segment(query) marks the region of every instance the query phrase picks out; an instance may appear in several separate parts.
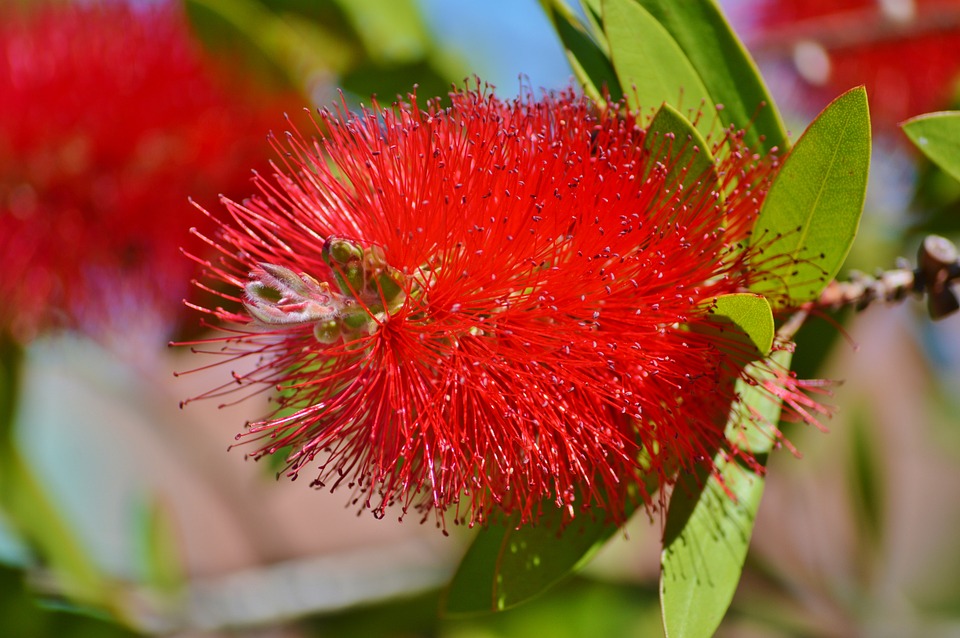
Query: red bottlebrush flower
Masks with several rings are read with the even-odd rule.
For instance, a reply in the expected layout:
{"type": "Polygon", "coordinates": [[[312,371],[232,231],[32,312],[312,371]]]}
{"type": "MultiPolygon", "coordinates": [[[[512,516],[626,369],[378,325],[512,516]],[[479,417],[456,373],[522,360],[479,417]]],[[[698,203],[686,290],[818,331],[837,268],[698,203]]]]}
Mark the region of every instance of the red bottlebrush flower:
{"type": "Polygon", "coordinates": [[[169,338],[170,322],[180,313],[193,268],[179,254],[194,212],[187,197],[214,198],[219,192],[242,193],[249,189],[250,171],[269,149],[264,136],[290,97],[268,96],[245,84],[230,83],[204,59],[191,37],[181,11],[173,5],[133,8],[117,1],[76,7],[52,6],[24,13],[6,7],[0,18],[0,262],[0,329],[27,340],[41,330],[58,326],[80,328],[101,336],[117,331],[149,332],[149,323],[161,331],[158,338],[169,338]]]}
{"type": "Polygon", "coordinates": [[[723,198],[708,179],[683,188],[674,179],[682,144],[671,139],[648,139],[642,123],[611,108],[601,112],[571,93],[506,102],[483,90],[455,92],[450,108],[412,103],[363,113],[321,112],[324,139],[314,142],[292,133],[284,150],[286,174],[257,179],[260,194],[242,203],[223,199],[232,219],[206,241],[220,251],[220,259],[205,263],[212,286],[232,288],[232,309],[206,308],[227,333],[195,346],[238,365],[229,382],[197,398],[278,389],[275,412],[250,426],[246,437],[260,444],[256,457],[284,450],[292,478],[318,459],[315,486],[349,486],[359,503],[380,515],[391,503],[439,515],[453,509],[455,522],[482,522],[494,511],[519,513],[521,521],[535,520],[542,499],[551,499],[571,513],[591,505],[622,521],[627,500],[649,499],[640,480],[651,471],[667,482],[673,468],[707,462],[723,440],[723,425],[747,357],[711,326],[711,305],[716,296],[743,290],[754,277],[741,246],[755,220],[771,165],[737,147],[722,154],[723,198]]]}
{"type": "Polygon", "coordinates": [[[755,49],[760,56],[784,54],[792,57],[794,67],[812,109],[819,109],[837,94],[853,86],[865,84],[871,99],[871,118],[876,128],[893,130],[900,121],[915,115],[947,107],[955,96],[956,82],[960,76],[960,0],[913,0],[909,1],[851,0],[757,0],[755,49]]]}

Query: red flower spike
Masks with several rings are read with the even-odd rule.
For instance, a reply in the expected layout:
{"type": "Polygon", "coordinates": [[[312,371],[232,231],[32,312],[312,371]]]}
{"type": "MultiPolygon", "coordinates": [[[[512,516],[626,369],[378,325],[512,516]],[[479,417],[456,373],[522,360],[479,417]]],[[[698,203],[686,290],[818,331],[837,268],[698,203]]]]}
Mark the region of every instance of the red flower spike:
{"type": "Polygon", "coordinates": [[[226,75],[205,61],[176,4],[134,8],[123,2],[105,2],[84,6],[50,6],[22,13],[6,4],[0,12],[0,263],[0,328],[25,341],[45,329],[66,326],[108,339],[117,334],[160,332],[152,338],[169,339],[170,324],[182,313],[181,299],[188,293],[194,266],[179,254],[197,214],[187,201],[190,195],[210,202],[220,192],[243,194],[249,189],[250,171],[270,149],[263,137],[285,105],[294,103],[290,96],[267,95],[244,83],[226,83],[226,75]]]}
{"type": "MultiPolygon", "coordinates": [[[[713,298],[744,289],[754,276],[743,248],[763,197],[772,165],[741,148],[736,135],[725,136],[719,174],[725,176],[724,198],[709,181],[684,186],[670,158],[682,156],[681,143],[669,138],[645,146],[643,124],[613,107],[600,112],[571,92],[505,102],[479,89],[454,93],[450,108],[416,102],[350,114],[344,108],[318,116],[326,137],[316,143],[293,133],[277,148],[286,166],[273,182],[257,177],[260,194],[242,203],[223,199],[230,216],[206,242],[219,249],[219,260],[202,262],[212,283],[231,286],[227,301],[244,301],[249,313],[200,308],[226,326],[217,353],[228,362],[251,356],[258,366],[198,398],[221,396],[238,388],[279,388],[276,410],[241,436],[260,445],[253,457],[289,450],[287,474],[293,478],[318,461],[314,485],[352,489],[355,503],[380,515],[393,503],[439,517],[452,510],[455,522],[483,523],[495,512],[518,513],[522,522],[535,520],[545,498],[573,514],[593,507],[622,522],[628,501],[651,499],[640,486],[648,471],[669,482],[674,468],[708,463],[720,446],[735,384],[749,357],[736,340],[696,326],[709,323],[713,298]]],[[[775,391],[799,395],[788,380],[775,391]]]]}

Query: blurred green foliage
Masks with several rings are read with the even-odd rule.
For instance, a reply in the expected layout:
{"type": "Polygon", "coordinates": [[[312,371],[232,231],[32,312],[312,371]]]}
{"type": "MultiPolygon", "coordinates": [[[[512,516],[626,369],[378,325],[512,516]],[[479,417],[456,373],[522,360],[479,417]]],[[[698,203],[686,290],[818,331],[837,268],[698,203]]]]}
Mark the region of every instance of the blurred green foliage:
{"type": "Polygon", "coordinates": [[[337,86],[360,101],[365,101],[375,94],[388,102],[418,86],[418,94],[423,97],[445,96],[452,83],[461,81],[466,76],[455,54],[437,48],[413,0],[184,0],[187,13],[198,35],[212,51],[240,63],[242,68],[258,72],[269,82],[291,86],[320,101],[326,100],[325,93],[337,86]]]}
{"type": "Polygon", "coordinates": [[[393,638],[419,636],[443,638],[526,638],[531,636],[548,635],[552,638],[578,638],[586,636],[607,636],[621,638],[655,638],[662,635],[656,587],[602,582],[576,576],[550,592],[549,596],[540,597],[519,607],[496,614],[462,619],[438,619],[436,614],[442,593],[434,591],[416,597],[391,601],[380,605],[360,607],[308,620],[306,624],[316,635],[331,638],[362,636],[373,638],[393,638]]]}
{"type": "Polygon", "coordinates": [[[117,625],[107,618],[90,615],[86,610],[59,602],[38,600],[25,581],[23,572],[13,567],[0,565],[0,635],[8,637],[41,638],[125,638],[139,635],[117,625]]]}

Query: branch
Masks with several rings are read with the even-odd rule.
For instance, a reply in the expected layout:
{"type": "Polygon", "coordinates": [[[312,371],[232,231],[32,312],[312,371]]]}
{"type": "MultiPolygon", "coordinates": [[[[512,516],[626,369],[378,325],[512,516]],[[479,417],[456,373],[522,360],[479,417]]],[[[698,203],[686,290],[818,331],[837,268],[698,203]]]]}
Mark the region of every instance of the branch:
{"type": "Polygon", "coordinates": [[[909,296],[921,297],[926,294],[929,314],[935,320],[945,317],[960,309],[960,301],[951,284],[960,277],[960,253],[955,245],[943,237],[931,235],[924,239],[918,252],[917,267],[911,270],[908,263],[898,264],[898,268],[879,272],[873,277],[857,271],[851,272],[849,281],[833,281],[825,288],[820,297],[813,305],[817,307],[835,309],[852,304],[858,312],[878,300],[890,303],[900,302],[909,296]]]}

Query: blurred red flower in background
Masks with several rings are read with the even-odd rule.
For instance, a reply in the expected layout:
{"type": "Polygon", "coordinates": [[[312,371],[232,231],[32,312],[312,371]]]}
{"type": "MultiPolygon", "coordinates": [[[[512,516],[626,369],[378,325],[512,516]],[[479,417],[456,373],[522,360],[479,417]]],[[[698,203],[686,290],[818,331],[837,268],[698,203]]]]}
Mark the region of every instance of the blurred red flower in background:
{"type": "MultiPolygon", "coordinates": [[[[719,167],[724,184],[705,179],[680,187],[678,159],[686,143],[647,135],[640,122],[612,107],[601,113],[571,93],[503,102],[486,90],[453,93],[451,108],[413,103],[356,114],[321,112],[322,141],[289,134],[289,148],[277,144],[287,170],[272,181],[258,177],[259,195],[241,203],[223,200],[232,218],[207,239],[221,257],[205,264],[211,286],[232,290],[224,298],[246,310],[207,309],[226,333],[194,347],[221,357],[233,370],[229,382],[197,398],[279,391],[274,411],[245,434],[261,446],[252,456],[289,452],[287,474],[293,477],[320,455],[316,486],[352,488],[356,502],[380,515],[393,503],[439,517],[452,508],[455,522],[481,522],[498,509],[534,521],[543,498],[570,512],[593,506],[622,522],[627,500],[649,500],[641,481],[649,472],[667,482],[673,469],[707,463],[721,442],[734,385],[750,358],[731,336],[710,328],[714,298],[744,289],[755,276],[742,245],[756,217],[772,164],[739,147],[736,135],[724,138],[719,167]]],[[[797,383],[781,370],[778,391],[803,410],[797,383]]]]}
{"type": "Polygon", "coordinates": [[[243,193],[249,188],[250,168],[261,162],[268,148],[265,138],[271,124],[279,121],[290,96],[267,95],[247,83],[230,82],[227,75],[204,59],[176,4],[131,8],[122,2],[75,6],[59,5],[21,13],[7,6],[0,21],[0,277],[0,329],[24,341],[47,328],[71,326],[102,337],[110,332],[146,330],[151,323],[168,339],[192,275],[191,265],[178,254],[192,224],[205,223],[187,201],[190,195],[203,201],[222,193],[243,193]]]}
{"type": "Polygon", "coordinates": [[[960,77],[960,0],[759,0],[754,17],[755,32],[751,40],[754,49],[761,58],[772,54],[790,56],[811,107],[816,110],[826,105],[835,95],[856,85],[865,84],[871,100],[871,117],[877,129],[893,129],[898,122],[915,115],[948,107],[956,96],[960,77]]]}

